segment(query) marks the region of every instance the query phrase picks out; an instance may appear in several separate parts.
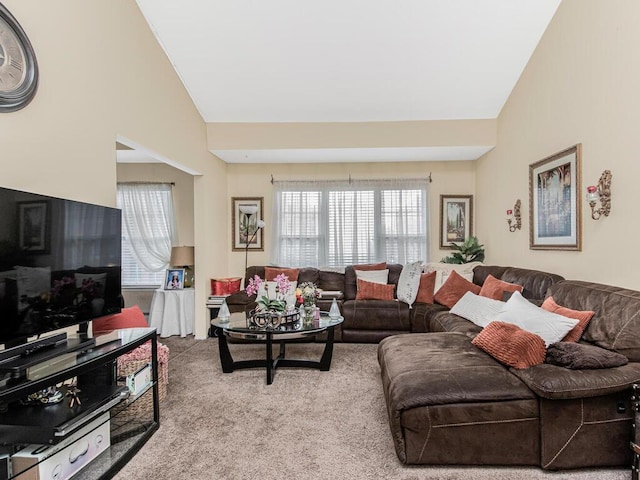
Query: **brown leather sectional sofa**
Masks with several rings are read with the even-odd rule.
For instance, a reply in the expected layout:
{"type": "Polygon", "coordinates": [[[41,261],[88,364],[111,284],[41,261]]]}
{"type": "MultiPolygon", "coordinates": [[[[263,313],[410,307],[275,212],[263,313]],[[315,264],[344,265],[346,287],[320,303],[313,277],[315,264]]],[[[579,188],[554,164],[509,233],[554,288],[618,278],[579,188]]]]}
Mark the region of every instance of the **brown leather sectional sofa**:
{"type": "MultiPolygon", "coordinates": [[[[357,286],[356,274],[352,266],[347,266],[344,272],[329,271],[311,267],[299,269],[298,284],[305,282],[313,282],[322,290],[334,292],[343,292],[338,297],[338,302],[345,320],[335,332],[336,341],[371,343],[377,343],[385,337],[401,333],[408,333],[412,331],[411,324],[413,313],[408,304],[396,301],[366,300],[356,300],[357,286]]],[[[255,307],[255,296],[249,297],[242,291],[231,295],[227,299],[227,304],[231,312],[242,312],[255,307]]],[[[397,285],[403,265],[397,264],[386,264],[389,271],[388,283],[397,285]]],[[[247,268],[245,279],[257,275],[261,278],[265,278],[264,266],[252,266],[247,268]]],[[[333,298],[326,298],[318,301],[317,305],[323,310],[329,310],[333,298]]]]}
{"type": "Polygon", "coordinates": [[[406,464],[502,465],[535,465],[551,470],[603,466],[630,466],[632,459],[629,443],[632,437],[631,385],[640,380],[640,292],[600,284],[568,280],[542,272],[522,269],[480,266],[474,269],[474,283],[481,284],[489,273],[506,281],[525,285],[524,293],[533,299],[552,295],[557,303],[572,309],[596,311],[580,341],[622,353],[630,362],[622,367],[588,370],[573,370],[547,363],[520,370],[506,367],[470,343],[481,328],[440,308],[423,305],[416,309],[423,333],[390,337],[379,342],[378,355],[392,434],[398,458],[406,464]]]}
{"type": "MultiPolygon", "coordinates": [[[[339,302],[345,319],[335,339],[353,342],[379,342],[378,355],[392,436],[399,460],[409,464],[493,465],[535,465],[551,470],[601,466],[630,466],[632,459],[629,443],[632,437],[631,384],[640,382],[640,292],[604,285],[570,280],[545,272],[511,267],[479,266],[474,269],[474,283],[481,286],[489,274],[508,282],[523,285],[523,296],[538,305],[548,296],[553,296],[557,303],[572,309],[596,311],[581,341],[621,353],[629,359],[629,364],[620,367],[591,370],[573,370],[549,364],[518,370],[503,365],[470,343],[482,329],[440,305],[415,303],[412,307],[397,301],[356,300],[356,276],[352,267],[347,267],[344,273],[308,268],[300,269],[298,282],[312,281],[325,290],[343,292],[339,302]]],[[[254,305],[255,299],[240,291],[226,299],[231,311],[244,311],[254,305]]],[[[389,283],[397,284],[403,266],[389,264],[389,283]]],[[[264,267],[251,267],[247,269],[247,278],[257,274],[264,279],[264,267]]],[[[330,299],[318,301],[323,310],[329,309],[330,299]]]]}

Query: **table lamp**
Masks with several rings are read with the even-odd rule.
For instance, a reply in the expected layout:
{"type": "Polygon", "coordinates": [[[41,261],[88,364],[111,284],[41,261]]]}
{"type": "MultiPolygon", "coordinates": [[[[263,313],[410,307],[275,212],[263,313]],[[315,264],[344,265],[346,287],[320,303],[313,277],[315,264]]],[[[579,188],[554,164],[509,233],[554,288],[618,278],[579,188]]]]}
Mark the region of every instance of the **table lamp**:
{"type": "Polygon", "coordinates": [[[172,266],[186,269],[183,283],[184,288],[191,288],[194,283],[194,276],[192,267],[194,264],[194,246],[177,246],[172,248],[170,262],[172,266]]]}

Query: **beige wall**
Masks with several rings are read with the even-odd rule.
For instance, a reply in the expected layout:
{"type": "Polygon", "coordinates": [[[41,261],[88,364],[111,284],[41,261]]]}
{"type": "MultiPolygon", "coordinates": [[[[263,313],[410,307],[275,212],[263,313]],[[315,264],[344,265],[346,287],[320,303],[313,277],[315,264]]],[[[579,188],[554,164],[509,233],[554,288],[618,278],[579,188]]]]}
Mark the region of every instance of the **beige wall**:
{"type": "Polygon", "coordinates": [[[53,2],[42,0],[3,0],[4,4],[20,22],[33,44],[40,67],[40,86],[34,99],[24,110],[0,114],[0,159],[1,185],[9,187],[107,205],[115,205],[116,181],[115,142],[119,135],[164,158],[200,174],[194,178],[193,239],[196,247],[197,291],[196,334],[203,337],[207,328],[205,301],[208,290],[205,279],[225,272],[226,264],[227,238],[217,234],[215,227],[227,224],[227,210],[211,208],[227,201],[224,163],[208,153],[205,125],[171,65],[155,39],[133,0],[60,0],[53,2]]]}
{"type": "MultiPolygon", "coordinates": [[[[226,209],[231,210],[231,197],[264,197],[265,217],[265,252],[249,252],[248,265],[269,264],[270,232],[269,227],[272,223],[272,195],[271,174],[277,180],[324,179],[348,179],[350,175],[355,179],[400,178],[427,178],[431,172],[433,181],[429,186],[429,224],[431,236],[430,240],[431,246],[429,253],[430,260],[437,261],[451,252],[439,249],[439,195],[444,194],[475,194],[475,162],[466,161],[456,162],[422,162],[382,163],[312,164],[294,164],[248,165],[234,164],[228,165],[227,186],[228,196],[226,209]]],[[[230,252],[229,257],[228,270],[230,275],[239,276],[244,273],[244,252],[230,252]]],[[[231,227],[229,223],[226,229],[227,238],[231,239],[231,227]]]]}
{"type": "Polygon", "coordinates": [[[640,235],[636,202],[640,169],[636,144],[640,122],[640,63],[638,59],[640,4],[637,0],[563,0],[556,14],[499,117],[497,147],[478,161],[477,181],[478,213],[478,232],[487,249],[487,262],[541,269],[559,273],[566,277],[600,282],[640,289],[640,258],[636,252],[636,240],[640,235]],[[579,194],[583,210],[583,246],[581,252],[535,251],[529,249],[529,228],[528,165],[577,143],[582,143],[582,186],[596,184],[603,170],[610,169],[613,175],[611,215],[598,221],[591,220],[584,187],[579,194]],[[505,210],[512,207],[517,198],[522,200],[523,230],[510,234],[507,229],[505,210]]]}

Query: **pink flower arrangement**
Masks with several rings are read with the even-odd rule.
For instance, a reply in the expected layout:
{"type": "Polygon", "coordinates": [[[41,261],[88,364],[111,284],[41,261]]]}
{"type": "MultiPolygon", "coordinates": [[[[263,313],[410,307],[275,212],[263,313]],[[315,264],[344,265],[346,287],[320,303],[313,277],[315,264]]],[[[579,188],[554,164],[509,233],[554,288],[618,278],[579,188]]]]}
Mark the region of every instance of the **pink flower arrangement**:
{"type": "MultiPolygon", "coordinates": [[[[284,300],[284,296],[291,290],[291,283],[288,278],[283,272],[274,278],[276,285],[276,298],[270,299],[267,292],[263,297],[257,299],[257,302],[262,310],[284,311],[286,308],[286,303],[284,300]]],[[[248,284],[245,289],[248,296],[257,295],[264,282],[257,274],[254,277],[249,279],[248,284]]]]}

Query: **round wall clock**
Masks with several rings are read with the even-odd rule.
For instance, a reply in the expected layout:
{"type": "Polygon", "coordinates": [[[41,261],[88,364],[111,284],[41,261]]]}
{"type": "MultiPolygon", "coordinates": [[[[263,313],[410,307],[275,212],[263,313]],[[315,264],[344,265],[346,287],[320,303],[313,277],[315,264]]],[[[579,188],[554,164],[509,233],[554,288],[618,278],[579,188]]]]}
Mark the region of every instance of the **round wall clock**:
{"type": "Polygon", "coordinates": [[[38,70],[36,58],[32,47],[25,33],[17,21],[5,7],[0,2],[0,112],[9,112],[21,109],[29,103],[36,93],[38,82],[38,70]]]}

